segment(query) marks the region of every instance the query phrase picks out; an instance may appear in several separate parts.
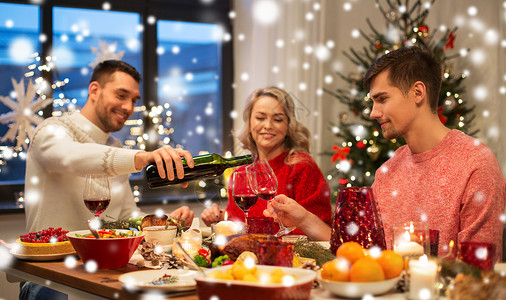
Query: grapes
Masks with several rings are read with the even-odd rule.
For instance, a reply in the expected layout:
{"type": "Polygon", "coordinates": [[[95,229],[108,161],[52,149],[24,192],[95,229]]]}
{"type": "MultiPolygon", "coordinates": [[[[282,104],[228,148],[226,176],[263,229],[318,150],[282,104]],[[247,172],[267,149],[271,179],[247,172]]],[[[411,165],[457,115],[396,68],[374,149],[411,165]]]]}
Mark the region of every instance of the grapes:
{"type": "Polygon", "coordinates": [[[48,227],[50,228],[35,232],[31,232],[27,234],[20,236],[20,241],[28,243],[49,243],[52,237],[59,242],[67,241],[68,239],[66,235],[69,231],[63,230],[62,228],[58,228],[48,227]]]}

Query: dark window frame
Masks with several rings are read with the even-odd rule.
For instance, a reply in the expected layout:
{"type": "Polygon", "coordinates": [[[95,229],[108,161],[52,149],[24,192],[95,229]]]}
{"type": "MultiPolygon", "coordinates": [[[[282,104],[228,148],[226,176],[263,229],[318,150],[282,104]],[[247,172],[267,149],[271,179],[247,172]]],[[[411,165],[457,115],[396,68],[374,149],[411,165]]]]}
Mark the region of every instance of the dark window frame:
{"type": "MultiPolygon", "coordinates": [[[[111,5],[111,11],[139,13],[144,29],[142,36],[142,72],[143,76],[142,87],[142,99],[158,99],[157,93],[158,89],[154,79],[158,74],[158,64],[156,51],[157,45],[157,24],[149,25],[147,21],[147,16],[155,16],[157,20],[163,20],[220,24],[224,30],[232,35],[232,24],[228,14],[233,9],[232,0],[216,0],[206,5],[199,0],[107,0],[111,5]]],[[[224,153],[233,150],[233,139],[231,133],[233,122],[228,113],[233,109],[233,39],[222,44],[221,68],[222,72],[220,92],[222,99],[222,141],[224,153]]],[[[53,7],[64,7],[102,10],[103,0],[45,0],[39,5],[40,9],[40,24],[41,32],[47,36],[47,41],[41,44],[41,57],[45,58],[49,53],[53,42],[53,7]]],[[[131,179],[131,186],[137,185],[144,197],[138,204],[145,204],[181,200],[179,201],[196,200],[196,191],[192,188],[184,190],[178,186],[149,191],[143,179],[131,179]]],[[[24,184],[13,183],[11,184],[0,184],[0,213],[16,213],[23,209],[16,208],[14,193],[24,190],[24,184]]],[[[0,0],[1,3],[38,5],[28,0],[0,0]]],[[[47,106],[43,111],[44,118],[50,117],[52,113],[52,106],[47,106]]],[[[53,74],[49,72],[43,75],[49,82],[53,82],[53,74]]],[[[214,195],[206,195],[206,198],[220,197],[214,193],[214,195]]],[[[149,111],[148,100],[143,103],[149,111]]]]}

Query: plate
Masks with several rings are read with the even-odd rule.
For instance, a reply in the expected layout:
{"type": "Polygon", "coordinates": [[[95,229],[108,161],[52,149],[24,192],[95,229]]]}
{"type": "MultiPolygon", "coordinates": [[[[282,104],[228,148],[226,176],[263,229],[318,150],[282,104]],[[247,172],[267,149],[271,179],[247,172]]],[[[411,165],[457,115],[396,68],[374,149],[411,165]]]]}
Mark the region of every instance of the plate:
{"type": "Polygon", "coordinates": [[[211,227],[200,227],[201,232],[203,237],[209,237],[212,233],[211,227]]]}
{"type": "Polygon", "coordinates": [[[17,253],[14,249],[11,249],[10,252],[13,256],[19,259],[25,260],[36,261],[48,261],[61,260],[65,258],[66,256],[71,255],[75,255],[76,253],[75,251],[73,252],[58,254],[56,254],[34,255],[17,253]]]}
{"type": "Polygon", "coordinates": [[[132,272],[121,275],[118,279],[126,290],[133,291],[144,291],[175,292],[188,291],[196,289],[196,283],[194,278],[198,272],[192,270],[172,269],[168,270],[149,270],[132,272]],[[169,283],[161,285],[154,285],[149,283],[160,278],[165,275],[177,276],[178,280],[173,283],[169,283]]]}
{"type": "Polygon", "coordinates": [[[321,283],[323,288],[333,294],[341,297],[356,298],[360,298],[366,295],[366,294],[377,295],[385,294],[395,287],[401,276],[392,279],[376,282],[367,282],[363,283],[349,282],[343,282],[326,280],[321,278],[321,272],[319,271],[317,275],[317,280],[321,283]]]}
{"type": "Polygon", "coordinates": [[[326,241],[315,241],[315,243],[320,245],[321,246],[325,249],[330,249],[330,242],[326,241]]]}

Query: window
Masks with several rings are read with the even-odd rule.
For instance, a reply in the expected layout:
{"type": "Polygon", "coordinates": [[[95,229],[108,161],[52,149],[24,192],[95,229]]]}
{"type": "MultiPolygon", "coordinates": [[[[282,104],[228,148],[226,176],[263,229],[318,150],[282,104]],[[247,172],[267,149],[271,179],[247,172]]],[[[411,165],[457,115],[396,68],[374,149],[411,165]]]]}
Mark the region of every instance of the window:
{"type": "Polygon", "coordinates": [[[158,20],[158,85],[159,105],[167,110],[170,115],[164,117],[164,121],[174,125],[170,131],[174,144],[180,144],[191,151],[206,150],[210,152],[222,153],[222,129],[221,98],[221,36],[220,27],[215,24],[181,22],[158,20]]]}
{"type": "MultiPolygon", "coordinates": [[[[18,95],[16,95],[11,79],[15,80],[16,82],[25,81],[25,73],[29,72],[28,65],[34,63],[33,54],[40,51],[39,36],[39,7],[34,5],[14,4],[0,3],[0,9],[2,13],[0,17],[0,70],[0,95],[5,100],[0,103],[0,115],[4,116],[12,111],[12,107],[8,107],[5,103],[8,98],[18,103],[18,95]]],[[[26,152],[21,149],[12,149],[18,145],[16,138],[17,134],[11,130],[13,140],[0,141],[0,182],[7,184],[23,183],[25,174],[25,156],[26,152]]],[[[5,137],[11,127],[3,122],[0,125],[0,136],[5,137]]],[[[25,91],[28,84],[25,83],[25,91]]]]}
{"type": "MultiPolygon", "coordinates": [[[[105,2],[70,0],[36,1],[22,0],[0,1],[0,66],[2,70],[0,74],[0,96],[15,96],[10,78],[27,80],[28,65],[37,66],[41,64],[32,54],[37,53],[39,59],[51,58],[51,70],[44,78],[52,83],[59,81],[66,84],[53,89],[51,93],[55,100],[38,114],[44,117],[55,116],[81,108],[87,99],[88,85],[95,61],[100,56],[114,59],[119,57],[135,67],[143,77],[141,88],[141,101],[137,102],[136,111],[122,130],[112,134],[131,147],[150,150],[164,144],[181,145],[195,155],[202,150],[223,154],[232,149],[232,139],[229,133],[232,123],[227,113],[232,107],[232,44],[222,42],[223,33],[231,33],[228,15],[230,8],[230,1],[217,1],[209,3],[198,0],[172,1],[159,0],[139,1],[110,0],[105,2]]],[[[7,196],[0,199],[0,210],[4,202],[14,202],[14,195],[23,190],[25,167],[25,151],[19,151],[15,141],[0,141],[0,194],[7,196]]],[[[130,178],[142,190],[143,175],[136,174],[130,178]]],[[[168,193],[156,191],[144,197],[155,200],[168,193]]],[[[0,102],[0,114],[10,113],[12,108],[0,102]]],[[[0,137],[5,136],[10,124],[0,124],[0,137]]],[[[182,198],[196,198],[194,194],[182,198]]]]}

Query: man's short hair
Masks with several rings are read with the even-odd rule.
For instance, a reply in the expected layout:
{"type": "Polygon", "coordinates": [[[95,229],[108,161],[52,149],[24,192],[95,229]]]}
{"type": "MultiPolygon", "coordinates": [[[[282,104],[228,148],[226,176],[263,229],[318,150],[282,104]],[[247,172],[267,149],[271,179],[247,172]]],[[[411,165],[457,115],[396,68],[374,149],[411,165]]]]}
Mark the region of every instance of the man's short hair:
{"type": "Polygon", "coordinates": [[[127,74],[131,76],[138,84],[142,80],[140,75],[134,67],[123,61],[115,60],[107,60],[101,62],[95,67],[90,80],[90,83],[96,81],[102,86],[106,83],[111,80],[111,75],[119,71],[127,74]]]}
{"type": "Polygon", "coordinates": [[[440,88],[441,88],[442,77],[441,64],[428,49],[424,49],[412,46],[414,47],[404,47],[384,55],[378,59],[371,65],[364,78],[364,88],[369,91],[372,80],[380,73],[389,69],[388,79],[390,84],[400,89],[402,93],[406,95],[411,87],[416,81],[420,81],[424,83],[427,89],[428,100],[432,111],[437,112],[440,88]]]}

